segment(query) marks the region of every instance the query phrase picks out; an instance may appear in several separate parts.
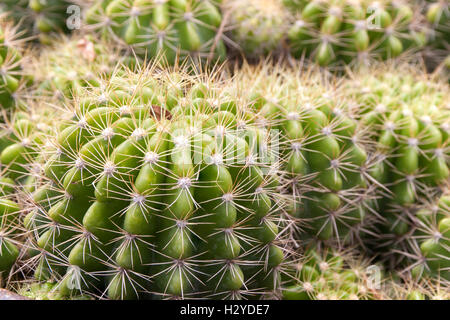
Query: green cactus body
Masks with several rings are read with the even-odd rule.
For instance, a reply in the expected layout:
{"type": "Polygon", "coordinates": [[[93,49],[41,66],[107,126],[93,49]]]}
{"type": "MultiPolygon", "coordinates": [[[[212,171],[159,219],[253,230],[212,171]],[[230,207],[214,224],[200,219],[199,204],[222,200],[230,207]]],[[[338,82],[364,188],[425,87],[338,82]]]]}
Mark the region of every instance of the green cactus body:
{"type": "Polygon", "coordinates": [[[15,199],[15,189],[16,185],[12,179],[1,176],[0,181],[0,287],[6,284],[10,279],[12,268],[19,256],[19,252],[21,247],[21,241],[20,222],[19,218],[20,214],[20,209],[18,204],[15,199]]]}
{"type": "Polygon", "coordinates": [[[161,56],[172,64],[178,56],[192,55],[201,58],[214,58],[225,59],[226,50],[223,42],[216,34],[221,26],[222,19],[217,1],[180,0],[141,0],[113,1],[108,0],[104,1],[97,1],[86,13],[87,22],[92,28],[99,29],[100,33],[135,49],[138,54],[147,57],[161,56]]]}
{"type": "Polygon", "coordinates": [[[308,2],[291,3],[288,7],[292,8],[297,19],[287,34],[292,47],[291,51],[295,57],[305,54],[321,66],[326,66],[340,62],[351,63],[357,61],[366,63],[374,59],[387,59],[394,58],[411,48],[417,48],[423,45],[419,40],[421,36],[421,30],[416,31],[412,26],[413,16],[413,8],[405,2],[383,1],[327,1],[317,0],[308,2]]]}
{"type": "Polygon", "coordinates": [[[261,162],[253,142],[251,129],[238,129],[239,118],[248,123],[248,127],[256,130],[249,113],[247,120],[243,115],[244,110],[230,108],[236,104],[232,96],[220,96],[208,85],[198,83],[189,88],[173,79],[157,81],[149,77],[139,80],[142,75],[130,73],[111,77],[110,82],[83,94],[91,102],[88,108],[78,104],[74,111],[76,115],[59,133],[53,146],[45,153],[51,156],[43,161],[45,174],[29,202],[33,212],[40,212],[28,220],[28,229],[33,230],[36,255],[32,258],[38,267],[35,276],[39,279],[56,278],[59,292],[103,293],[112,299],[208,297],[213,298],[238,298],[274,294],[279,290],[281,268],[284,261],[283,230],[277,191],[267,183],[273,177],[264,172],[269,163],[261,162]],[[41,188],[58,194],[51,198],[43,198],[41,188]],[[223,101],[217,109],[211,104],[215,101],[223,101]]]}
{"type": "Polygon", "coordinates": [[[18,39],[20,37],[20,33],[14,25],[4,17],[0,15],[0,108],[3,110],[12,109],[22,105],[21,94],[24,88],[30,80],[29,77],[24,75],[23,68],[24,60],[22,56],[22,41],[18,39]]]}
{"type": "Polygon", "coordinates": [[[425,15],[428,26],[428,42],[429,50],[425,50],[425,57],[431,68],[435,68],[438,65],[442,65],[447,73],[450,69],[448,54],[450,48],[448,43],[445,39],[450,38],[450,9],[449,4],[445,1],[428,1],[425,7],[425,15]]]}
{"type": "Polygon", "coordinates": [[[280,133],[280,151],[281,157],[278,171],[282,173],[282,184],[285,192],[291,195],[290,215],[299,219],[303,226],[299,238],[306,243],[316,239],[340,246],[357,242],[359,235],[358,229],[367,222],[366,217],[372,209],[375,192],[369,173],[372,163],[368,156],[372,143],[367,137],[366,130],[355,117],[350,102],[336,96],[316,82],[319,79],[302,79],[290,84],[289,75],[281,80],[261,78],[258,72],[250,71],[247,76],[253,80],[239,79],[244,82],[256,81],[259,85],[248,85],[252,88],[256,87],[254,96],[260,98],[254,102],[260,118],[275,121],[277,129],[280,133]],[[283,85],[277,82],[282,81],[283,85]]]}
{"type": "MultiPolygon", "coordinates": [[[[81,19],[81,8],[79,7],[80,11],[78,12],[68,10],[73,3],[69,0],[29,0],[28,6],[32,11],[32,15],[34,19],[34,27],[38,32],[40,41],[45,44],[51,44],[53,34],[60,32],[65,32],[69,31],[68,23],[70,19],[70,15],[79,13],[80,17],[75,17],[75,19],[81,19]]],[[[75,24],[69,28],[74,28],[78,27],[75,24]]]]}
{"type": "Polygon", "coordinates": [[[246,56],[256,58],[274,53],[279,50],[285,33],[284,27],[287,17],[287,13],[279,1],[275,0],[260,1],[256,0],[250,0],[246,1],[228,1],[226,9],[230,11],[230,24],[231,33],[230,38],[236,43],[246,56]]]}
{"type": "Polygon", "coordinates": [[[360,258],[354,257],[348,252],[340,252],[327,249],[309,248],[298,261],[292,267],[283,288],[283,299],[290,300],[370,300],[384,298],[384,293],[382,289],[384,278],[382,269],[378,267],[377,272],[379,272],[378,279],[372,279],[371,269],[377,266],[371,265],[366,261],[360,258]],[[379,284],[374,282],[379,280],[379,284]]]}
{"type": "Polygon", "coordinates": [[[131,64],[129,57],[120,57],[117,50],[112,49],[112,46],[108,43],[91,36],[69,38],[60,37],[59,41],[51,46],[45,47],[39,58],[34,61],[33,68],[34,73],[39,75],[36,79],[39,84],[37,92],[44,96],[54,96],[62,99],[76,96],[78,91],[88,88],[96,88],[100,83],[102,78],[109,77],[114,71],[114,67],[120,62],[126,65],[131,64]],[[40,72],[43,68],[46,72],[40,72]]]}
{"type": "Polygon", "coordinates": [[[26,184],[28,188],[33,188],[34,184],[34,179],[33,175],[38,173],[39,165],[35,166],[35,161],[44,156],[40,152],[36,152],[35,145],[44,145],[47,141],[46,137],[53,131],[51,124],[53,110],[42,107],[34,110],[29,105],[28,113],[20,111],[15,112],[6,122],[1,125],[1,132],[0,163],[5,177],[13,179],[14,181],[26,184]]]}
{"type": "MultiPolygon", "coordinates": [[[[380,198],[378,202],[380,219],[372,233],[376,235],[378,246],[375,250],[383,257],[390,268],[398,268],[404,266],[406,271],[410,272],[410,256],[425,256],[419,252],[422,241],[413,241],[416,230],[425,228],[425,222],[420,222],[423,203],[428,199],[438,197],[445,190],[449,177],[448,146],[448,97],[445,83],[433,83],[412,73],[408,75],[395,75],[388,70],[383,77],[377,80],[373,77],[369,80],[362,83],[358,79],[359,87],[370,89],[357,95],[362,105],[368,106],[367,112],[362,112],[361,120],[372,128],[373,139],[378,141],[373,156],[376,160],[371,174],[379,186],[380,198]]],[[[435,241],[430,240],[424,245],[424,250],[434,247],[435,241]]],[[[428,231],[437,230],[437,220],[433,220],[434,228],[428,223],[428,231]]],[[[428,272],[434,273],[427,266],[428,272]]],[[[433,270],[440,269],[435,265],[433,270]]],[[[414,273],[420,272],[418,267],[414,273]]],[[[430,233],[428,237],[433,237],[430,233]]]]}

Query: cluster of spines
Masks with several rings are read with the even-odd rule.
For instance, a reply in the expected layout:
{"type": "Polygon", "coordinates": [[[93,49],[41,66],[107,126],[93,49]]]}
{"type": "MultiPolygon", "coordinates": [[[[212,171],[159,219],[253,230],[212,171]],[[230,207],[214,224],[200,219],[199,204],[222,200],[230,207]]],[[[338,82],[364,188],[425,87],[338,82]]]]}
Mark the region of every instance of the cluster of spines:
{"type": "Polygon", "coordinates": [[[393,274],[391,280],[385,289],[387,298],[394,300],[447,300],[450,298],[449,294],[448,285],[433,277],[424,277],[420,279],[404,278],[397,276],[399,275],[393,274]]]}
{"type": "Polygon", "coordinates": [[[414,230],[411,236],[408,240],[408,250],[402,253],[406,256],[409,264],[405,269],[406,276],[413,278],[411,279],[433,278],[448,286],[450,279],[450,241],[450,198],[447,191],[441,195],[417,207],[414,213],[414,230]]]}

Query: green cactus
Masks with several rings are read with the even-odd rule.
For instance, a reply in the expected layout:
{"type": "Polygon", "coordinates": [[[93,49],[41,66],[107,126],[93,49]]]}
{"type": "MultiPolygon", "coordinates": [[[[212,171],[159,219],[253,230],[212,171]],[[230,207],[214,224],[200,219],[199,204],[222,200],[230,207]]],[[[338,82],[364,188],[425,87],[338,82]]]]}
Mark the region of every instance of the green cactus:
{"type": "MultiPolygon", "coordinates": [[[[38,33],[40,41],[45,44],[51,44],[53,35],[59,32],[67,32],[70,30],[67,23],[71,13],[77,14],[68,10],[71,5],[73,5],[73,1],[69,0],[29,0],[28,6],[32,11],[32,17],[34,20],[34,30],[38,33]]],[[[75,28],[75,25],[70,28],[75,28]]],[[[80,18],[80,24],[81,22],[81,15],[80,18]]]]}
{"type": "Polygon", "coordinates": [[[0,109],[3,110],[19,107],[23,104],[22,101],[21,94],[24,89],[30,82],[30,76],[24,75],[23,67],[25,59],[22,55],[23,51],[23,41],[19,39],[21,34],[17,27],[12,24],[4,15],[0,15],[0,109]]]}
{"type": "Polygon", "coordinates": [[[281,4],[279,0],[247,0],[243,1],[236,0],[226,1],[226,8],[229,12],[230,20],[229,25],[226,29],[231,29],[230,33],[230,37],[233,43],[249,58],[259,58],[268,54],[273,54],[279,51],[284,37],[285,31],[286,20],[288,16],[287,12],[281,4]]]}
{"type": "Polygon", "coordinates": [[[250,110],[240,108],[234,96],[225,94],[206,83],[176,73],[167,79],[154,80],[155,74],[130,73],[114,76],[96,89],[87,91],[75,99],[83,98],[83,103],[77,103],[71,113],[76,115],[62,126],[52,146],[48,144],[42,164],[42,174],[27,202],[30,213],[24,221],[33,242],[31,263],[35,264],[35,277],[40,280],[50,278],[57,280],[59,293],[69,295],[78,289],[82,292],[102,294],[112,299],[208,297],[213,298],[237,298],[276,294],[279,289],[280,274],[284,259],[283,225],[275,178],[267,168],[270,164],[259,160],[256,135],[263,137],[264,131],[253,124],[250,110]],[[237,126],[243,121],[248,124],[247,130],[237,126]],[[213,101],[224,101],[216,108],[212,105],[213,101]]]}
{"type": "Polygon", "coordinates": [[[405,253],[409,258],[411,265],[406,268],[413,278],[433,277],[445,281],[450,281],[450,273],[449,269],[450,265],[449,243],[450,229],[449,223],[450,219],[450,197],[447,191],[436,200],[430,203],[426,203],[416,209],[415,216],[415,227],[414,232],[408,242],[409,246],[409,250],[405,253]]]}
{"type": "Polygon", "coordinates": [[[219,6],[220,1],[212,0],[106,0],[97,2],[86,12],[86,19],[91,28],[100,30],[100,33],[113,40],[131,47],[139,54],[145,57],[163,56],[169,62],[173,64],[178,56],[192,55],[198,58],[215,58],[224,59],[226,52],[225,46],[219,34],[222,18],[219,6]]]}
{"type": "Polygon", "coordinates": [[[367,138],[368,134],[366,128],[360,124],[353,109],[354,104],[338,95],[333,83],[321,80],[320,75],[311,71],[300,77],[293,72],[282,68],[268,71],[263,66],[260,71],[250,68],[241,72],[241,76],[237,75],[238,81],[243,82],[243,88],[252,88],[254,99],[258,101],[257,107],[258,115],[262,122],[273,122],[280,133],[280,149],[281,159],[279,169],[282,176],[284,191],[291,194],[290,213],[302,223],[303,231],[298,235],[305,244],[314,238],[341,246],[345,244],[355,244],[359,239],[358,230],[366,221],[366,217],[372,209],[376,186],[369,174],[373,162],[369,155],[369,151],[374,142],[367,138]]]}
{"type": "Polygon", "coordinates": [[[428,76],[402,64],[404,70],[400,73],[397,68],[379,70],[384,74],[376,76],[357,77],[348,84],[349,91],[354,91],[354,99],[365,107],[360,116],[362,123],[371,129],[371,139],[378,142],[376,148],[372,151],[375,162],[370,175],[378,182],[378,222],[373,224],[370,232],[375,239],[374,254],[379,254],[389,268],[400,268],[410,264],[410,257],[421,253],[414,235],[419,225],[425,228],[424,221],[420,222],[420,209],[429,198],[438,197],[446,187],[449,177],[449,141],[448,121],[449,117],[448,102],[448,86],[445,82],[431,81],[428,76]]]}
{"type": "Polygon", "coordinates": [[[12,273],[10,273],[12,268],[19,256],[19,251],[21,247],[20,230],[20,224],[19,217],[20,209],[15,198],[15,190],[16,186],[13,180],[2,176],[0,179],[0,287],[7,283],[12,273]]]}
{"type": "Polygon", "coordinates": [[[449,71],[450,69],[450,56],[449,52],[450,48],[447,40],[450,36],[450,8],[448,2],[439,0],[440,1],[430,1],[430,3],[425,6],[426,14],[425,12],[426,19],[429,24],[428,30],[429,44],[430,49],[425,51],[425,57],[432,68],[433,68],[440,64],[449,71]]]}
{"type": "Polygon", "coordinates": [[[386,280],[382,268],[375,265],[370,265],[368,261],[364,259],[356,257],[352,252],[340,252],[327,249],[309,248],[303,255],[301,259],[293,265],[290,271],[290,275],[285,282],[283,290],[283,298],[287,300],[370,300],[386,298],[382,289],[386,280]]]}
{"type": "Polygon", "coordinates": [[[288,33],[292,54],[297,57],[305,54],[321,66],[325,66],[342,62],[348,63],[359,62],[367,63],[373,60],[395,58],[407,50],[423,46],[426,41],[425,32],[420,29],[420,25],[415,23],[414,13],[415,9],[406,2],[397,1],[341,0],[331,1],[315,0],[313,1],[286,1],[295,13],[296,19],[288,33]]]}
{"type": "Polygon", "coordinates": [[[53,96],[61,98],[76,96],[77,92],[86,88],[98,86],[102,78],[107,77],[113,73],[116,65],[120,62],[129,65],[131,62],[131,58],[127,56],[123,57],[119,55],[119,51],[114,49],[111,44],[97,39],[91,36],[74,36],[70,38],[63,36],[58,42],[43,49],[39,57],[33,62],[33,73],[38,75],[35,80],[40,84],[35,93],[44,96],[53,96]]]}

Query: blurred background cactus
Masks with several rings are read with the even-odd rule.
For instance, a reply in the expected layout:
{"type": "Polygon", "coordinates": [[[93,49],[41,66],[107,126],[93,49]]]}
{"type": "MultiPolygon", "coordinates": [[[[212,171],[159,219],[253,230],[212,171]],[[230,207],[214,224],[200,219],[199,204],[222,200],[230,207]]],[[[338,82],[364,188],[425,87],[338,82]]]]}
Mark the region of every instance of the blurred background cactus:
{"type": "Polygon", "coordinates": [[[286,1],[294,12],[295,19],[288,33],[292,54],[297,57],[306,55],[322,66],[326,66],[340,62],[351,63],[355,61],[366,63],[376,60],[394,58],[409,50],[420,48],[426,43],[426,34],[421,28],[420,18],[414,5],[405,1],[361,1],[357,0],[341,1],[327,1],[315,0],[313,1],[286,1]]]}
{"type": "Polygon", "coordinates": [[[271,54],[276,54],[282,48],[285,33],[286,21],[288,14],[287,10],[281,5],[279,0],[230,0],[225,2],[225,8],[229,16],[229,20],[227,30],[230,34],[230,47],[242,52],[247,58],[257,58],[271,54]]]}
{"type": "Polygon", "coordinates": [[[86,12],[86,20],[89,30],[95,30],[104,36],[113,40],[125,46],[129,46],[142,56],[151,58],[162,55],[168,62],[174,63],[177,57],[192,56],[198,59],[224,59],[226,55],[226,50],[221,37],[222,29],[222,16],[219,7],[220,1],[214,0],[157,0],[153,1],[131,0],[122,1],[116,0],[104,0],[95,2],[86,12]]]}
{"type": "Polygon", "coordinates": [[[131,66],[135,62],[130,57],[122,56],[120,50],[115,49],[115,47],[109,43],[96,38],[92,36],[74,36],[70,38],[65,36],[61,36],[60,40],[45,48],[38,57],[36,57],[31,65],[32,73],[37,74],[36,81],[39,85],[36,90],[38,95],[50,97],[59,97],[63,101],[65,97],[69,97],[76,96],[78,91],[84,89],[98,86],[102,80],[110,76],[113,72],[116,66],[120,63],[131,66]]]}
{"type": "Polygon", "coordinates": [[[430,48],[425,51],[425,56],[430,64],[430,68],[434,68],[438,65],[441,64],[443,68],[447,69],[447,74],[450,69],[450,46],[448,42],[450,35],[450,7],[448,1],[440,1],[429,1],[424,5],[426,12],[426,20],[429,25],[428,30],[430,40],[429,42],[430,48]]]}
{"type": "Polygon", "coordinates": [[[67,23],[71,15],[78,14],[81,23],[81,6],[77,6],[80,10],[76,9],[72,10],[69,7],[73,7],[77,0],[4,0],[0,5],[0,12],[7,13],[8,16],[14,19],[20,28],[25,31],[27,35],[36,35],[42,43],[47,44],[52,43],[52,37],[59,33],[70,31],[67,23]]]}
{"type": "Polygon", "coordinates": [[[29,0],[28,7],[33,11],[32,16],[34,20],[34,31],[38,33],[40,41],[47,44],[51,42],[51,37],[57,33],[62,32],[68,32],[69,30],[67,23],[70,14],[77,14],[67,9],[74,3],[69,0],[29,0]]]}

